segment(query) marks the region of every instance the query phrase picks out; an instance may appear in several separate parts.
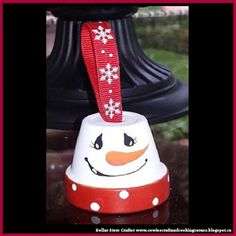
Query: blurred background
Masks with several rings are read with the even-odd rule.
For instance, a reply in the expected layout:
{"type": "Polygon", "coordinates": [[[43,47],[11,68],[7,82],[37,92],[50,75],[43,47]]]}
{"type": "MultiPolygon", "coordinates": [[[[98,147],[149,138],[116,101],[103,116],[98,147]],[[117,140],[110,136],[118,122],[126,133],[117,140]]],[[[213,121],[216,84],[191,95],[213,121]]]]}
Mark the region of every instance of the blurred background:
{"type": "MultiPolygon", "coordinates": [[[[176,78],[188,84],[188,6],[150,6],[148,7],[140,7],[138,12],[134,16],[135,28],[139,43],[147,56],[153,60],[168,67],[176,78]]],[[[165,140],[174,141],[179,140],[187,145],[188,141],[188,116],[187,116],[168,122],[151,126],[154,136],[165,140]]],[[[47,12],[47,56],[49,55],[52,49],[55,37],[56,19],[50,12],[47,12]]]]}
{"type": "MultiPolygon", "coordinates": [[[[151,7],[140,8],[134,20],[137,35],[139,42],[145,53],[148,57],[168,67],[176,78],[188,84],[188,7],[167,7],[149,6],[151,7]]],[[[161,124],[153,125],[151,127],[155,137],[173,141],[176,140],[182,140],[182,142],[187,143],[188,135],[188,115],[179,119],[161,124]]]]}

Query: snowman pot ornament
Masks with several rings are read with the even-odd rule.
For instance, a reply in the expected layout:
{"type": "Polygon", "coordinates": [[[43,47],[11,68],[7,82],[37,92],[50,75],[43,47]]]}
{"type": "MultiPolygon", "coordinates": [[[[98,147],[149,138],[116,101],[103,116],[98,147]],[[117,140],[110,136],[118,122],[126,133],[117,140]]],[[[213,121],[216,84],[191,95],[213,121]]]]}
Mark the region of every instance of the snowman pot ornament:
{"type": "Polygon", "coordinates": [[[100,213],[117,214],[137,212],[152,208],[166,201],[169,195],[169,176],[167,168],[160,160],[147,119],[142,115],[132,112],[122,111],[122,103],[120,91],[120,72],[118,54],[114,35],[108,22],[87,22],[82,25],[81,41],[83,57],[95,95],[99,111],[98,113],[87,116],[82,122],[76,145],[72,164],[66,169],[65,178],[66,195],[69,202],[78,207],[86,210],[100,213]]]}

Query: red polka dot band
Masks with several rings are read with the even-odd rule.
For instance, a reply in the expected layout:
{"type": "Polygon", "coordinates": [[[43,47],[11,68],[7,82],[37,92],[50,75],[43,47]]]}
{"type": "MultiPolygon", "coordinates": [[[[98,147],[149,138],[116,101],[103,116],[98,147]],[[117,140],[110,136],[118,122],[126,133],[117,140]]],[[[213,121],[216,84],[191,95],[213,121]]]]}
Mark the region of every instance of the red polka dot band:
{"type": "Polygon", "coordinates": [[[95,95],[99,111],[104,121],[111,122],[122,122],[122,107],[120,87],[120,70],[119,61],[116,43],[114,35],[112,34],[111,27],[108,22],[87,22],[82,25],[81,42],[82,53],[89,76],[95,95]]]}
{"type": "Polygon", "coordinates": [[[77,207],[93,212],[113,214],[122,214],[141,211],[145,210],[150,209],[161,204],[166,201],[169,195],[169,174],[167,174],[157,181],[153,183],[138,187],[124,188],[100,188],[87,186],[77,183],[73,181],[65,174],[65,181],[66,193],[68,201],[77,207]]]}

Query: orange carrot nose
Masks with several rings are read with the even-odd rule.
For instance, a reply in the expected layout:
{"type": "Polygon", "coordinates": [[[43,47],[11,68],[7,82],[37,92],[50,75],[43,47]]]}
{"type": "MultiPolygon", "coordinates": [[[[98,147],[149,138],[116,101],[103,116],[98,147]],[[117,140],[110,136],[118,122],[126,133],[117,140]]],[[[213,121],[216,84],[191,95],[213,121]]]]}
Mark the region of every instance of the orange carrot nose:
{"type": "Polygon", "coordinates": [[[145,148],[137,151],[131,152],[123,152],[111,151],[106,154],[106,160],[109,164],[114,165],[123,165],[133,161],[137,159],[144,154],[147,149],[149,145],[148,144],[145,148]]]}

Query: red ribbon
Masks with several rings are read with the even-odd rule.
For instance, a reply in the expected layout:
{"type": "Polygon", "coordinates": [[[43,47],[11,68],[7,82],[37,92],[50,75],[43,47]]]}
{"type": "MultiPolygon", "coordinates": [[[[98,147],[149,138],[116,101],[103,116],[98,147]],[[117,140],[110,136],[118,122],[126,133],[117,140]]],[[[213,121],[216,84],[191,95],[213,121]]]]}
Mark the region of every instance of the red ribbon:
{"type": "Polygon", "coordinates": [[[120,71],[118,53],[115,38],[111,30],[111,25],[107,22],[87,22],[82,25],[81,44],[82,52],[84,60],[89,76],[96,98],[97,103],[99,111],[104,121],[111,122],[122,122],[122,107],[120,87],[120,71]]]}

